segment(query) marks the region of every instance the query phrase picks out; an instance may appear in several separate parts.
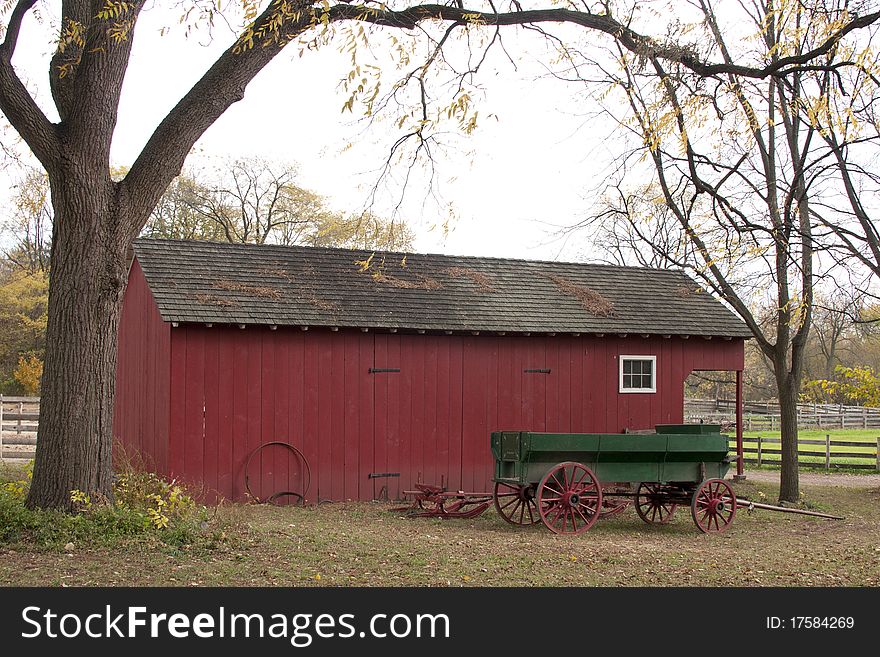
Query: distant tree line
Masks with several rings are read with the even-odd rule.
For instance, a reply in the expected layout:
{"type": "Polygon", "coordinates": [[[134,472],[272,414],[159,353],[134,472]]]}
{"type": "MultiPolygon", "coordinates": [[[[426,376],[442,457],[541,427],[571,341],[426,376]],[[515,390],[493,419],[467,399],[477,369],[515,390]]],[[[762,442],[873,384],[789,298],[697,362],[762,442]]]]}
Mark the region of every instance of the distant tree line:
{"type": "Polygon", "coordinates": [[[152,237],[224,241],[239,243],[298,245],[404,251],[412,249],[414,236],[406,222],[388,220],[368,212],[347,214],[329,209],[326,198],[296,184],[296,167],[251,157],[217,164],[197,170],[187,170],[173,181],[152,213],[142,235],[152,237]]]}

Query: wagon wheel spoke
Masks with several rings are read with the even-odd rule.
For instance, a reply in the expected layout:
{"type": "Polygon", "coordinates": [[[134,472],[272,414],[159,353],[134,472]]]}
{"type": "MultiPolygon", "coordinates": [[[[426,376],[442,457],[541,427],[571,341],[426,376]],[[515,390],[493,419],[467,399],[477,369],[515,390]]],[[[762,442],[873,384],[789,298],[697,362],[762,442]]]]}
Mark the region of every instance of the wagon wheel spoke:
{"type": "Polygon", "coordinates": [[[511,505],[520,502],[519,498],[517,497],[513,497],[515,498],[509,500],[504,504],[500,506],[501,509],[505,509],[511,505]]]}
{"type": "Polygon", "coordinates": [[[544,486],[545,489],[559,496],[562,496],[564,488],[561,490],[554,488],[548,484],[544,486]]]}
{"type": "Polygon", "coordinates": [[[590,486],[595,484],[588,470],[584,469],[580,476],[574,484],[573,482],[572,488],[580,488],[590,486]],[[590,476],[590,480],[587,484],[583,485],[583,480],[590,476]]]}

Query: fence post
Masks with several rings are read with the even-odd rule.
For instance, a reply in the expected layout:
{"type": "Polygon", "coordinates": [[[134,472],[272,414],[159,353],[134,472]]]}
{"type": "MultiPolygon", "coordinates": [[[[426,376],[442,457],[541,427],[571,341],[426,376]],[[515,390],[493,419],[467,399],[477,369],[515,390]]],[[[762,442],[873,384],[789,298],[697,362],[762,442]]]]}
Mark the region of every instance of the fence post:
{"type": "MultiPolygon", "coordinates": [[[[19,402],[18,407],[18,416],[19,418],[16,425],[16,438],[19,439],[21,438],[22,428],[22,422],[21,417],[23,413],[23,402],[19,402]]],[[[20,439],[19,442],[20,445],[20,439]]]]}
{"type": "Polygon", "coordinates": [[[845,429],[845,414],[843,404],[839,404],[840,420],[840,427],[841,429],[845,429]]]}
{"type": "Polygon", "coordinates": [[[878,471],[880,471],[880,437],[877,438],[877,442],[876,461],[876,466],[878,471]]]}
{"type": "MultiPolygon", "coordinates": [[[[762,464],[762,439],[760,435],[757,438],[757,465],[760,467],[762,464]]],[[[880,437],[878,437],[878,443],[880,443],[880,437]]],[[[880,463],[880,461],[877,462],[880,463]]]]}
{"type": "Polygon", "coordinates": [[[770,420],[770,430],[771,432],[774,431],[774,417],[771,413],[769,416],[770,420]]]}
{"type": "MultiPolygon", "coordinates": [[[[3,436],[3,396],[4,395],[0,394],[0,462],[4,461],[3,436]]],[[[880,438],[878,438],[878,444],[880,444],[880,438]]],[[[880,460],[878,460],[878,464],[880,464],[880,460]]]]}
{"type": "Polygon", "coordinates": [[[866,429],[868,428],[868,416],[867,407],[863,407],[862,411],[863,413],[863,428],[866,429]]]}
{"type": "Polygon", "coordinates": [[[830,434],[826,434],[826,444],[825,465],[825,469],[830,470],[831,445],[830,440],[830,434]]]}

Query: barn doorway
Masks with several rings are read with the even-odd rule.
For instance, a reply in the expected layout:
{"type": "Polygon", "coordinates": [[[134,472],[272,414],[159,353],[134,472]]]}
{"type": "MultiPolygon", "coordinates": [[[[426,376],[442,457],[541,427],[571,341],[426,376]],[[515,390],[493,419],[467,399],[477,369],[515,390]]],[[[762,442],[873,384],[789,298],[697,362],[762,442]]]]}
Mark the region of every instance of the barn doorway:
{"type": "Polygon", "coordinates": [[[742,412],[743,406],[743,372],[726,370],[694,370],[684,381],[684,422],[689,423],[704,423],[720,425],[722,433],[731,436],[731,448],[736,450],[736,478],[743,478],[742,412]]]}

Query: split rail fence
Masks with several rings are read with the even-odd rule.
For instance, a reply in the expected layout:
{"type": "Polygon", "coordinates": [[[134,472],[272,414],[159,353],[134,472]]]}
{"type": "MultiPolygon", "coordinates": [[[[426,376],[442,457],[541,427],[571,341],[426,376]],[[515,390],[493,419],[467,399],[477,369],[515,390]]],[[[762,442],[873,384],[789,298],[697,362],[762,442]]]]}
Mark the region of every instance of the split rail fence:
{"type": "MultiPolygon", "coordinates": [[[[798,441],[798,461],[800,466],[827,469],[859,469],[880,471],[880,436],[874,443],[842,440],[831,440],[831,435],[827,433],[824,439],[802,439],[798,441]]],[[[744,462],[760,465],[781,465],[781,440],[777,438],[767,438],[759,436],[755,438],[744,438],[743,444],[744,462]]],[[[731,448],[735,450],[735,441],[731,441],[731,448]]]]}
{"type": "Polygon", "coordinates": [[[0,395],[0,460],[10,460],[33,459],[36,445],[40,397],[27,397],[0,395]]]}
{"type": "MultiPolygon", "coordinates": [[[[810,429],[880,429],[880,408],[873,408],[832,404],[804,404],[798,404],[797,416],[799,428],[810,429]]],[[[735,401],[726,399],[686,399],[685,404],[685,421],[700,420],[723,424],[735,424],[735,401]]],[[[745,431],[775,431],[780,429],[780,415],[777,402],[745,402],[743,406],[743,422],[745,431]]]]}

